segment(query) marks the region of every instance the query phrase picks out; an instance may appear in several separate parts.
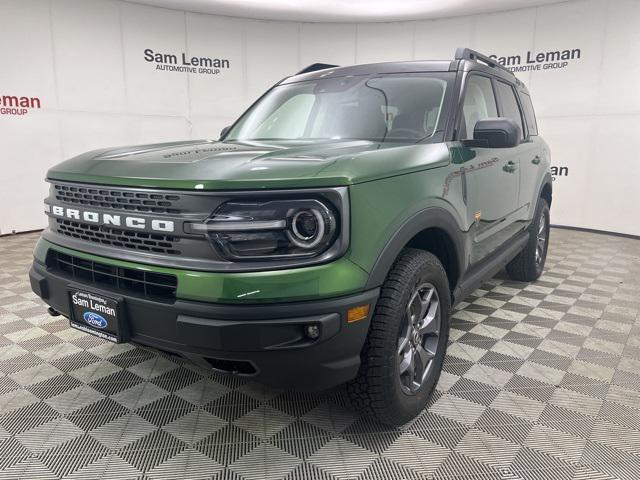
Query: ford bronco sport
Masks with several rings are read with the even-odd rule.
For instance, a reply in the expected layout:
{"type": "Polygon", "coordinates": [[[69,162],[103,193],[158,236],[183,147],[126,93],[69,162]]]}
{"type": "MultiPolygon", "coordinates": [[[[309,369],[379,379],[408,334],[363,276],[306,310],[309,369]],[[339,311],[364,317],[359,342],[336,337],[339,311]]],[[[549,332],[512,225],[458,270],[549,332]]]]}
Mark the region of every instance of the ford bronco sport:
{"type": "Polygon", "coordinates": [[[98,150],[68,160],[47,171],[50,193],[44,204],[49,223],[36,247],[30,277],[33,291],[50,305],[50,314],[67,316],[73,327],[114,342],[132,342],[180,355],[210,369],[248,376],[274,386],[319,389],[345,383],[355,407],[391,425],[406,422],[423,410],[440,374],[448,340],[450,312],[454,305],[505,266],[512,279],[532,282],[542,274],[547,250],[552,189],[548,147],[538,133],[529,92],[515,76],[490,58],[468,49],[457,49],[454,61],[417,61],[349,66],[313,65],[273,86],[215,141],[190,141],[98,150]]]}

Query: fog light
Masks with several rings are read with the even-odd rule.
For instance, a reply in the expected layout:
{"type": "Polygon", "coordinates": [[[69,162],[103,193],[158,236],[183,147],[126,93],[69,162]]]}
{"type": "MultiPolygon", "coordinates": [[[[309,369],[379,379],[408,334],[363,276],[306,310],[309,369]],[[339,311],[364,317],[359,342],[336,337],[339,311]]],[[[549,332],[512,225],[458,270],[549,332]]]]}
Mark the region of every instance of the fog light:
{"type": "Polygon", "coordinates": [[[366,319],[368,317],[370,306],[367,304],[363,305],[349,309],[347,315],[347,323],[351,323],[366,319]]]}
{"type": "Polygon", "coordinates": [[[305,335],[310,339],[314,340],[318,338],[320,334],[320,330],[318,326],[316,325],[309,325],[305,327],[305,335]]]}

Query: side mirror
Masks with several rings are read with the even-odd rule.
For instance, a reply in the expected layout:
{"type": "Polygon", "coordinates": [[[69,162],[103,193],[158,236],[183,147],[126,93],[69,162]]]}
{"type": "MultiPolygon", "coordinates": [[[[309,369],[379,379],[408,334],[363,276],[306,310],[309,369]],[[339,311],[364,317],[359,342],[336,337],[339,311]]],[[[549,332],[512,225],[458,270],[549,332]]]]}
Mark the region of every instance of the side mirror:
{"type": "Polygon", "coordinates": [[[221,139],[227,134],[231,127],[232,126],[226,126],[221,130],[219,139],[221,139]]]}
{"type": "Polygon", "coordinates": [[[487,148],[510,148],[519,145],[521,141],[521,128],[516,122],[509,118],[502,118],[487,118],[479,121],[475,124],[473,138],[475,146],[483,146],[487,148]]]}

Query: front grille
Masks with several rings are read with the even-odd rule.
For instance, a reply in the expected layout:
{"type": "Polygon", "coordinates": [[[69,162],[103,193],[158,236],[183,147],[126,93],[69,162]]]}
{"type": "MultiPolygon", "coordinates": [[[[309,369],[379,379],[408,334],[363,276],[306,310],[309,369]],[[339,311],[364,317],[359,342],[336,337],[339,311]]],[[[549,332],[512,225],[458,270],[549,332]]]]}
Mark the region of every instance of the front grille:
{"type": "Polygon", "coordinates": [[[180,255],[180,250],[176,247],[180,239],[177,237],[152,233],[132,231],[109,227],[102,225],[94,225],[56,218],[56,232],[63,235],[96,243],[115,247],[153,253],[173,255],[180,255]]]}
{"type": "Polygon", "coordinates": [[[118,267],[98,262],[87,260],[50,249],[46,258],[46,265],[49,270],[62,274],[67,277],[85,284],[88,283],[93,285],[107,287],[133,295],[161,301],[170,302],[174,301],[176,297],[177,280],[176,276],[133,269],[118,267]]]}
{"type": "Polygon", "coordinates": [[[180,214],[181,210],[174,205],[180,200],[181,196],[173,193],[169,194],[132,191],[121,189],[80,186],[53,183],[56,199],[61,202],[112,209],[152,213],[180,214]]]}

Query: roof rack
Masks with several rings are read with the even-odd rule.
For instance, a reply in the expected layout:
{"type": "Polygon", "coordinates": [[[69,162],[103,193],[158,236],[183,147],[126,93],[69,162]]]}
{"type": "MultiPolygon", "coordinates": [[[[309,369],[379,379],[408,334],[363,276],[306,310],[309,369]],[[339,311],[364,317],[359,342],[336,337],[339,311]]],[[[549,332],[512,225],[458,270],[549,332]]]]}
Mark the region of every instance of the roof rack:
{"type": "Polygon", "coordinates": [[[500,68],[509,73],[515,76],[511,71],[502,65],[498,63],[493,59],[478,52],[468,48],[457,48],[455,54],[455,60],[469,60],[483,63],[492,68],[500,68]]]}
{"type": "Polygon", "coordinates": [[[321,63],[315,63],[308,66],[300,71],[296,73],[296,75],[313,72],[316,71],[326,69],[340,67],[337,65],[321,63]]]}

